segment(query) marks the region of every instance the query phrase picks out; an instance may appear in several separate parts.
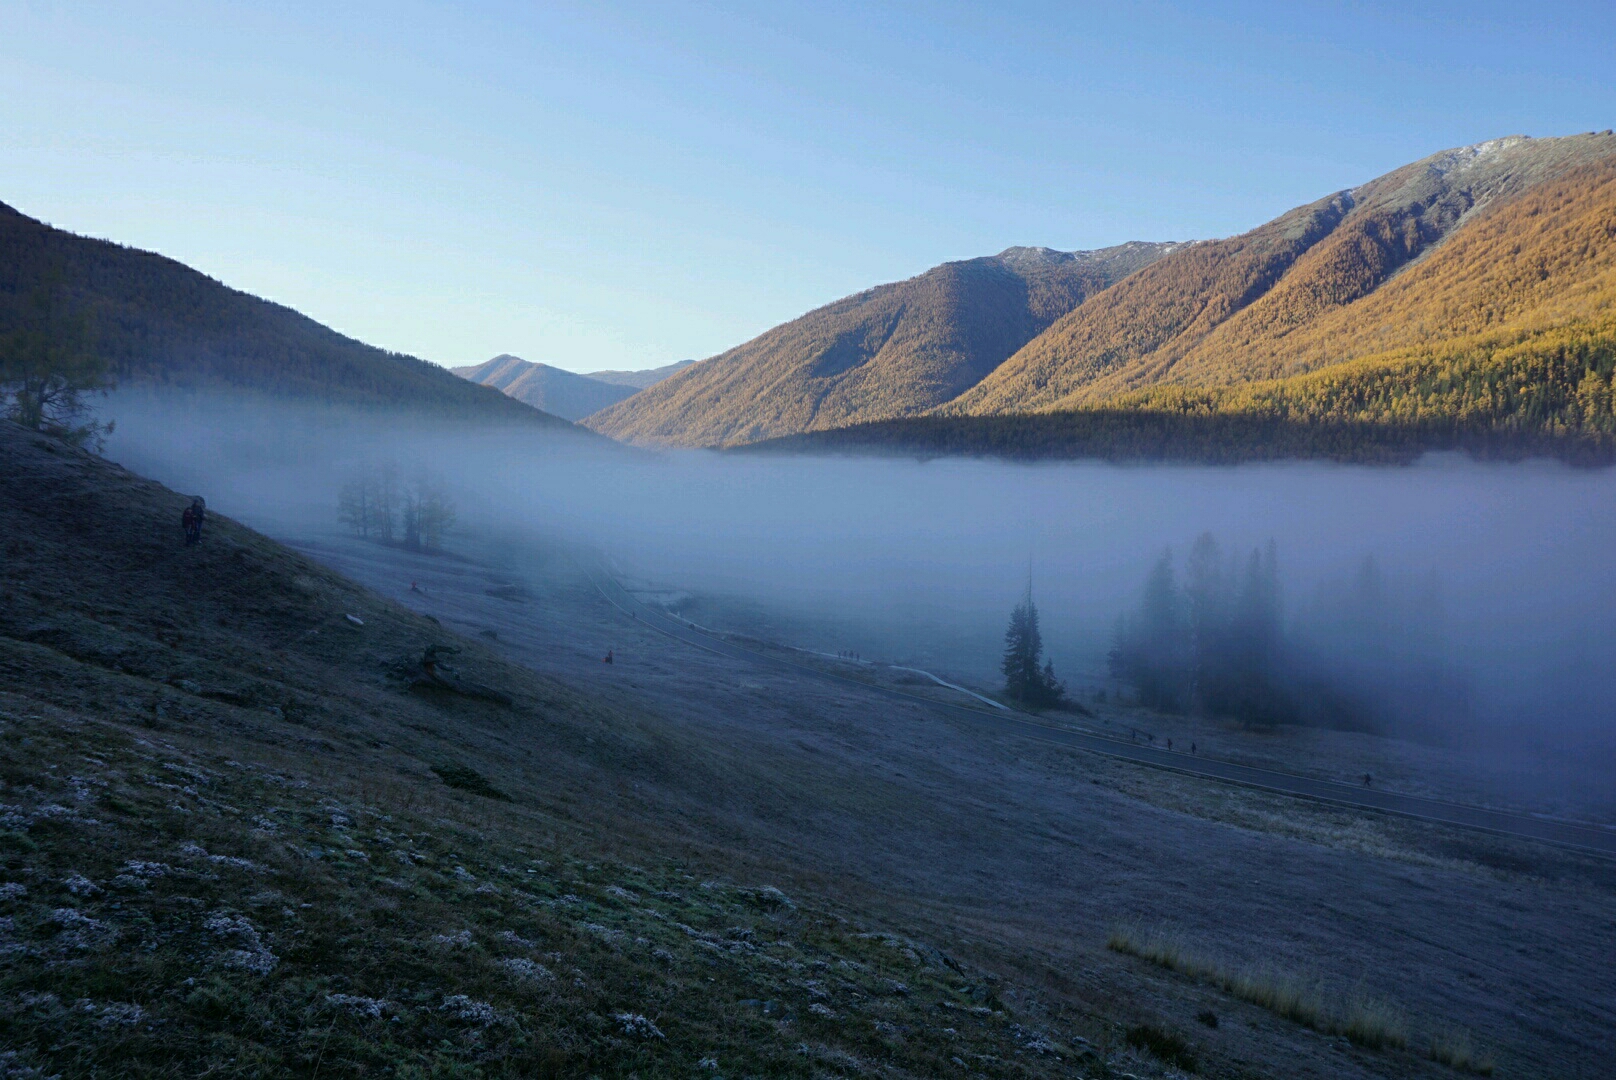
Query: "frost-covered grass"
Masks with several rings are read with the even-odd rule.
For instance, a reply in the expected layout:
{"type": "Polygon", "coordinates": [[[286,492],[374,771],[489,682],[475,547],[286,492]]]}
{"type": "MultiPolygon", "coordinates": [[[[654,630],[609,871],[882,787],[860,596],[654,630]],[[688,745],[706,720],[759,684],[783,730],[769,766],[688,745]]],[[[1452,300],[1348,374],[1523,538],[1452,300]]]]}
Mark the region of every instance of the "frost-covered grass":
{"type": "Polygon", "coordinates": [[[921,943],[868,928],[768,882],[737,882],[670,862],[630,861],[567,844],[512,804],[363,777],[347,783],[180,738],[71,715],[0,708],[0,797],[16,818],[0,836],[0,1045],[7,1046],[6,1075],[119,1076],[318,1074],[333,1078],[391,1071],[398,1076],[746,1075],[803,1076],[885,1070],[936,1076],[970,1068],[1001,1077],[1058,1075],[1075,1061],[1082,1038],[982,999],[983,978],[921,943]],[[74,796],[67,774],[90,780],[74,796]]]}

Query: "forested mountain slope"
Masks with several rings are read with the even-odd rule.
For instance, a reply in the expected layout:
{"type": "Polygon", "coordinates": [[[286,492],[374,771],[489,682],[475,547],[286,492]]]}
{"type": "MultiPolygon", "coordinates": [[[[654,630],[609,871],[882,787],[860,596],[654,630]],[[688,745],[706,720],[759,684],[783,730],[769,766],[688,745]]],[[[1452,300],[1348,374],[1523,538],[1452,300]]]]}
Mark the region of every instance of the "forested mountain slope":
{"type": "Polygon", "coordinates": [[[1132,243],[1095,251],[1070,253],[1015,247],[997,256],[945,264],[909,280],[880,286],[830,304],[679,374],[589,419],[589,427],[627,441],[684,445],[729,444],[876,419],[917,414],[944,403],[974,385],[1030,339],[1081,302],[1172,250],[1177,245],[1132,243]]]}
{"type": "Polygon", "coordinates": [[[1159,460],[1224,463],[1291,458],[1323,458],[1359,462],[1406,462],[1429,450],[1462,450],[1481,457],[1554,456],[1577,464],[1600,465],[1616,462],[1616,426],[1612,378],[1616,370],[1616,316],[1536,331],[1502,331],[1469,339],[1398,350],[1283,379],[1209,387],[1159,385],[1064,410],[982,416],[928,416],[861,425],[761,442],[746,448],[762,451],[982,455],[1026,459],[1097,457],[1122,461],[1159,460]]]}
{"type": "Polygon", "coordinates": [[[427,361],[378,349],[346,337],[290,309],[228,287],[176,261],[155,254],[58,230],[0,203],[0,338],[16,329],[27,316],[31,297],[43,286],[52,282],[71,310],[87,319],[89,346],[110,360],[120,381],[192,389],[233,388],[331,404],[405,408],[442,417],[571,428],[569,424],[488,388],[472,384],[427,361]]]}
{"type": "Polygon", "coordinates": [[[955,415],[1068,410],[1156,384],[1226,385],[1282,377],[1399,348],[1432,345],[1507,328],[1538,329],[1600,315],[1612,300],[1611,251],[1616,222],[1616,138],[1607,133],[1552,139],[1507,138],[1441,153],[1283,216],[1240,237],[1191,245],[1076,308],[940,412],[955,415]]]}
{"type": "Polygon", "coordinates": [[[535,408],[569,420],[578,420],[638,393],[635,387],[610,383],[506,354],[502,354],[482,364],[450,369],[457,375],[472,382],[492,387],[535,408]]]}

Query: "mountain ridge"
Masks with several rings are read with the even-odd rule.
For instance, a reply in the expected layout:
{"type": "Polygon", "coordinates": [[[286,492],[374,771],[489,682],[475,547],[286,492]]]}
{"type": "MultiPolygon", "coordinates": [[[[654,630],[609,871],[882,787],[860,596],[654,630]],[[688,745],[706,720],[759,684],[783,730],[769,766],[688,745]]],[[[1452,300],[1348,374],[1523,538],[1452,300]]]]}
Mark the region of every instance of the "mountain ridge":
{"type": "Polygon", "coordinates": [[[637,390],[642,390],[697,363],[695,359],[686,359],[670,364],[648,369],[609,369],[580,373],[585,377],[601,382],[617,385],[632,387],[637,390]]]}
{"type": "Polygon", "coordinates": [[[405,408],[443,417],[577,430],[574,425],[491,390],[468,382],[425,360],[373,347],[346,336],[286,306],[238,290],[164,255],[63,231],[0,202],[0,337],[21,326],[30,294],[52,282],[61,286],[72,309],[90,319],[93,347],[109,360],[120,382],[193,390],[224,387],[361,408],[405,408]]]}
{"type": "Polygon", "coordinates": [[[957,446],[968,452],[1062,455],[1061,437],[1102,456],[1137,456],[1157,436],[1176,453],[1208,452],[1218,459],[1266,456],[1262,447],[1211,447],[1238,427],[1250,438],[1284,427],[1280,443],[1301,453],[1350,457],[1374,444],[1465,447],[1511,453],[1530,447],[1578,460],[1610,454],[1601,402],[1610,382],[1602,345],[1569,367],[1531,350],[1583,339],[1606,342],[1606,317],[1616,312],[1616,138],[1608,131],[1553,138],[1506,137],[1444,150],[1297,207],[1237,236],[1155,247],[1155,255],[1082,295],[1009,354],[956,379],[957,393],[921,409],[904,387],[877,386],[898,408],[853,382],[840,389],[863,398],[822,407],[832,391],[815,367],[835,352],[806,325],[852,308],[891,314],[893,292],[975,265],[1043,267],[1060,253],[1020,247],[847,297],[716,357],[700,382],[670,382],[663,392],[607,409],[589,425],[631,440],[687,445],[901,446],[910,433],[922,447],[957,446]],[[773,366],[773,381],[748,376],[747,360],[767,347],[797,354],[773,366]],[[1550,381],[1536,388],[1515,386],[1528,370],[1550,381]],[[1057,415],[1070,420],[1011,424],[1008,418],[1057,415]],[[1333,432],[1315,441],[1302,430],[1313,422],[1333,432]],[[1525,352],[1497,346],[1504,340],[1538,342],[1525,352]],[[1104,431],[1124,441],[1107,449],[1104,431]],[[940,421],[977,418],[965,426],[940,421]]]}
{"type": "MultiPolygon", "coordinates": [[[[1339,314],[1372,299],[1502,208],[1579,171],[1616,161],[1616,138],[1601,133],[1552,139],[1513,136],[1439,152],[1285,214],[1240,236],[1197,244],[1193,250],[1169,256],[1060,319],[975,387],[936,410],[946,416],[1065,410],[1163,382],[1215,386],[1300,373],[1330,363],[1328,356],[1297,357],[1296,344],[1320,326],[1346,329],[1339,314]],[[1326,224],[1318,209],[1328,206],[1340,211],[1316,235],[1294,232],[1299,216],[1312,211],[1316,224],[1326,224]],[[1255,255],[1267,255],[1261,273],[1240,274],[1255,255]],[[1200,320],[1174,317],[1192,307],[1200,320]]],[[[1398,329],[1384,321],[1371,331],[1383,341],[1398,329]]],[[[1351,356],[1370,354],[1372,347],[1346,347],[1351,356]]]]}
{"type": "Polygon", "coordinates": [[[504,394],[538,409],[571,421],[576,421],[626,398],[637,392],[634,388],[605,382],[538,362],[534,362],[509,354],[502,354],[478,365],[450,368],[454,374],[473,383],[492,387],[504,394]]]}
{"type": "Polygon", "coordinates": [[[834,301],[686,370],[588,419],[591,429],[632,442],[696,445],[739,443],[780,433],[837,426],[857,420],[921,414],[977,382],[1026,341],[1089,296],[1181,245],[1134,242],[1091,251],[1059,252],[1044,248],[1009,248],[997,255],[945,263],[910,279],[876,286],[834,301]]]}

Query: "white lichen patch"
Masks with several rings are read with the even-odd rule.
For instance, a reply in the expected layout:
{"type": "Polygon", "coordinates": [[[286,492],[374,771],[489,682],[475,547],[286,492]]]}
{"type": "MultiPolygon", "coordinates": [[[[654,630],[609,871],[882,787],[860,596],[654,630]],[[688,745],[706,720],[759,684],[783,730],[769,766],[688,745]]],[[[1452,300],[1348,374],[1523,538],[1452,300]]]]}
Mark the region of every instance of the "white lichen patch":
{"type": "Polygon", "coordinates": [[[330,1004],[358,1016],[374,1019],[381,1019],[387,1011],[396,1011],[396,1006],[388,1000],[343,994],[328,994],[326,1000],[330,1004]]]}
{"type": "Polygon", "coordinates": [[[549,981],[554,979],[553,973],[546,967],[530,959],[518,957],[512,957],[499,960],[500,966],[517,978],[529,981],[549,981]]]}
{"type": "Polygon", "coordinates": [[[491,1025],[498,1019],[496,1011],[491,1004],[473,999],[465,995],[446,996],[440,1009],[455,1019],[465,1022],[485,1026],[491,1025]]]}
{"type": "Polygon", "coordinates": [[[650,1019],[640,1014],[626,1012],[615,1015],[617,1020],[624,1034],[634,1037],[645,1038],[664,1039],[665,1035],[650,1019]]]}
{"type": "Polygon", "coordinates": [[[218,959],[221,964],[265,976],[276,967],[279,961],[263,941],[260,932],[246,917],[221,912],[209,916],[204,925],[208,932],[238,947],[220,952],[218,959]]]}
{"type": "Polygon", "coordinates": [[[100,887],[87,877],[79,873],[73,873],[66,878],[63,883],[65,888],[73,895],[79,897],[87,897],[101,891],[100,887]]]}

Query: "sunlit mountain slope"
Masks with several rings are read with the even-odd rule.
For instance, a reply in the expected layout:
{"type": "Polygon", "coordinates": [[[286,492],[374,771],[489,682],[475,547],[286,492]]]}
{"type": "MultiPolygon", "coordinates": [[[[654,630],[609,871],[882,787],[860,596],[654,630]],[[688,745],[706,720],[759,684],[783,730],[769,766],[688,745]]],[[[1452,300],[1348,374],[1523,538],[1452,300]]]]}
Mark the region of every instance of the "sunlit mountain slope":
{"type": "Polygon", "coordinates": [[[1219,385],[1278,378],[1340,362],[1510,328],[1539,329],[1601,314],[1612,301],[1611,252],[1616,216],[1616,136],[1591,134],[1557,139],[1508,138],[1441,153],[1294,211],[1237,238],[1198,244],[1171,255],[1063,317],[980,383],[939,411],[952,415],[1066,410],[1160,383],[1219,385]]]}
{"type": "Polygon", "coordinates": [[[1130,243],[1098,251],[1067,253],[1035,248],[1012,248],[997,256],[944,264],[909,280],[880,286],[830,304],[685,371],[589,419],[589,427],[634,442],[688,445],[728,444],[882,418],[918,414],[945,402],[972,386],[1043,329],[1084,300],[1173,249],[1171,244],[1130,243]]]}

